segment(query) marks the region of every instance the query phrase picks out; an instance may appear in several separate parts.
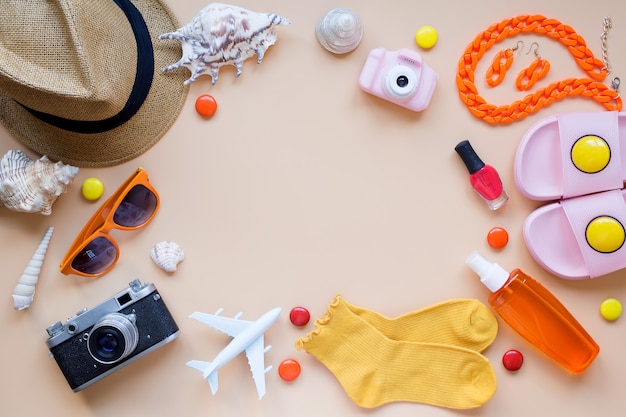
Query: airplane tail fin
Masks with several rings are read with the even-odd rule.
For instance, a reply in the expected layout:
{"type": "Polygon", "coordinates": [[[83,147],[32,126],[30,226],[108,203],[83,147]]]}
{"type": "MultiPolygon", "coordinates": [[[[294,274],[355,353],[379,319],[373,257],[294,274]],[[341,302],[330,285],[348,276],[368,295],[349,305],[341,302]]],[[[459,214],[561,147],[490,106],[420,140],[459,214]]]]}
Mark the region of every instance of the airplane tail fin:
{"type": "Polygon", "coordinates": [[[212,393],[215,395],[218,389],[218,373],[211,362],[193,360],[188,362],[187,361],[187,365],[202,372],[203,374],[203,378],[207,379],[211,388],[212,393]]]}
{"type": "Polygon", "coordinates": [[[208,381],[213,394],[214,394],[214,396],[218,389],[218,374],[217,369],[210,374],[208,376],[208,381]]]}

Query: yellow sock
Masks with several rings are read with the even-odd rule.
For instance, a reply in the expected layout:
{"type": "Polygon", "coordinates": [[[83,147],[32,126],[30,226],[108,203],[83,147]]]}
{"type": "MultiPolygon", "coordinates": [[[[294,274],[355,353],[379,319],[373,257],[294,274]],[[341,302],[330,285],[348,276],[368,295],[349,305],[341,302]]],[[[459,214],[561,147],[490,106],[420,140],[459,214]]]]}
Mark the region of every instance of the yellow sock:
{"type": "Polygon", "coordinates": [[[495,374],[488,360],[475,350],[446,344],[396,340],[385,335],[362,316],[373,317],[357,308],[361,315],[355,314],[341,296],[337,296],[324,316],[316,321],[316,329],[296,342],[296,348],[303,349],[323,363],[335,376],[351,399],[361,407],[372,408],[389,402],[402,401],[416,402],[457,409],[475,408],[487,402],[495,394],[496,384],[495,374]]]}
{"type": "Polygon", "coordinates": [[[394,340],[447,344],[470,349],[481,352],[492,344],[497,334],[498,326],[496,317],[486,305],[475,299],[455,299],[446,301],[390,319],[374,311],[352,305],[343,300],[352,312],[371,324],[388,337],[394,340]]]}

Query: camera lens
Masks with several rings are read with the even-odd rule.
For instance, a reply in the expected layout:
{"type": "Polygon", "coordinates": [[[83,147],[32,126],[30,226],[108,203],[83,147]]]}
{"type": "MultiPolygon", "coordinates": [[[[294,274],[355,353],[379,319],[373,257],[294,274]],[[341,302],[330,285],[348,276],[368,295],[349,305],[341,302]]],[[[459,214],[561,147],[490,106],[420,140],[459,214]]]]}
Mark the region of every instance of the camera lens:
{"type": "Polygon", "coordinates": [[[137,345],[139,337],[137,329],[134,322],[135,318],[134,314],[129,316],[118,313],[112,313],[102,317],[93,327],[88,338],[88,349],[91,356],[99,362],[106,364],[112,364],[126,357],[133,352],[137,345]]]}
{"type": "Polygon", "coordinates": [[[396,83],[399,87],[403,88],[407,86],[409,83],[408,77],[405,75],[401,75],[396,79],[396,83]]]}
{"type": "Polygon", "coordinates": [[[385,77],[384,86],[387,93],[398,99],[406,99],[413,95],[416,90],[418,83],[418,76],[413,69],[405,65],[397,65],[390,70],[385,77]]]}
{"type": "Polygon", "coordinates": [[[103,352],[107,354],[113,354],[117,349],[119,344],[118,340],[120,335],[115,332],[109,331],[98,336],[97,343],[96,341],[98,350],[103,352]]]}

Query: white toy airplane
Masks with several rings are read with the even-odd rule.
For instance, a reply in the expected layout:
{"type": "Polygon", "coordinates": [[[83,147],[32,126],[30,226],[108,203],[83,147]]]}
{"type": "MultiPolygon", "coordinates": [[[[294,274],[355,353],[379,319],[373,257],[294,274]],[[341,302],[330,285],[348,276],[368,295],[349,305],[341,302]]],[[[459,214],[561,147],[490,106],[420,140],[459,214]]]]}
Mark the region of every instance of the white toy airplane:
{"type": "Polygon", "coordinates": [[[193,313],[190,317],[227,334],[233,338],[229,344],[217,355],[213,362],[192,360],[186,363],[189,366],[203,372],[203,378],[207,379],[214,395],[218,389],[218,369],[230,361],[240,353],[245,351],[260,400],[265,394],[265,373],[270,371],[273,367],[264,368],[264,355],[272,346],[264,347],[264,332],[277,320],[282,308],[274,308],[263,315],[256,321],[239,320],[241,313],[232,318],[223,317],[219,315],[223,309],[218,310],[215,315],[197,312],[193,313]]]}

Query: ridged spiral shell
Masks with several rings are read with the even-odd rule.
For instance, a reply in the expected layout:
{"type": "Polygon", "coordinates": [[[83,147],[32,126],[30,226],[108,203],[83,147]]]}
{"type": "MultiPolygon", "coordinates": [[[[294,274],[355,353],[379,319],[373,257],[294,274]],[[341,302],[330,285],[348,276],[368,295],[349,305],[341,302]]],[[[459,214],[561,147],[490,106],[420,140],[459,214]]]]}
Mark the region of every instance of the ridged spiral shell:
{"type": "Polygon", "coordinates": [[[150,252],[150,255],[155,264],[160,268],[167,272],[173,272],[177,270],[178,264],[184,260],[185,256],[183,249],[177,243],[169,241],[162,241],[153,246],[150,252]]]}
{"type": "Polygon", "coordinates": [[[38,281],[43,263],[54,228],[50,226],[44,235],[31,259],[27,265],[18,281],[18,283],[14,289],[12,294],[14,303],[15,310],[23,310],[29,307],[33,301],[35,290],[35,286],[38,281]]]}
{"type": "Polygon", "coordinates": [[[361,41],[363,36],[363,27],[359,18],[353,11],[343,8],[337,8],[329,11],[319,19],[316,25],[316,35],[321,45],[327,50],[336,54],[344,54],[352,51],[357,48],[361,41]]]}
{"type": "Polygon", "coordinates": [[[183,83],[190,84],[203,74],[211,75],[213,85],[217,82],[220,67],[224,65],[232,65],[236,67],[236,77],[241,74],[244,61],[256,54],[258,58],[257,63],[261,63],[267,49],[277,41],[277,35],[276,26],[281,25],[287,25],[291,23],[288,19],[273,13],[258,13],[240,7],[219,3],[211,3],[204,8],[185,26],[173,32],[160,35],[159,39],[168,39],[179,40],[182,44],[182,58],[176,63],[162,69],[165,72],[185,67],[191,71],[191,77],[183,83]]]}
{"type": "Polygon", "coordinates": [[[9,150],[0,160],[0,204],[11,210],[30,213],[39,213],[45,215],[51,214],[53,204],[60,195],[66,191],[68,186],[79,172],[79,168],[59,162],[54,163],[44,156],[37,160],[32,160],[20,150],[9,150]]]}

